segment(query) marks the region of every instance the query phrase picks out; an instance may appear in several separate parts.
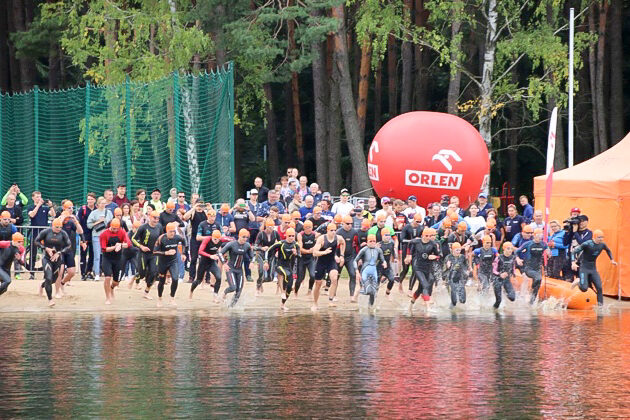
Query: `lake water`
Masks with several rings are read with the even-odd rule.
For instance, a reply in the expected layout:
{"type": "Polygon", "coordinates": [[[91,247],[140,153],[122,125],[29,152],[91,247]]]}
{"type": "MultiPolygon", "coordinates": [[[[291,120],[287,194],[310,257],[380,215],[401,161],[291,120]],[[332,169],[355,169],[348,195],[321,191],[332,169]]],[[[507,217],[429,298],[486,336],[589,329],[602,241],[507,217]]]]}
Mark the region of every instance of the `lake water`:
{"type": "Polygon", "coordinates": [[[593,312],[521,313],[453,313],[446,311],[431,315],[398,313],[373,316],[356,312],[325,312],[315,315],[306,312],[283,315],[270,311],[242,311],[216,317],[202,311],[161,314],[45,314],[0,318],[0,418],[27,417],[181,418],[236,417],[240,418],[311,417],[449,418],[630,417],[630,312],[615,312],[599,316],[593,312]]]}

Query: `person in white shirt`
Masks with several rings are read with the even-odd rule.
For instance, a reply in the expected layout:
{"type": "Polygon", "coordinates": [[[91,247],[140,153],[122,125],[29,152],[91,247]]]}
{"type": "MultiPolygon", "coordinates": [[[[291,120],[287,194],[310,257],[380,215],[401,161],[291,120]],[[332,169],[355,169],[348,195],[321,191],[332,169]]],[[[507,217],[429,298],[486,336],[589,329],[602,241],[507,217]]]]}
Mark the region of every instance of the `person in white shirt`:
{"type": "Polygon", "coordinates": [[[412,220],[415,214],[419,213],[422,217],[423,221],[426,216],[426,212],[425,208],[417,205],[417,199],[415,195],[408,196],[407,202],[408,206],[403,212],[408,219],[412,220]]]}
{"type": "Polygon", "coordinates": [[[340,197],[340,201],[334,204],[331,211],[336,215],[341,215],[342,217],[350,214],[354,210],[354,206],[349,200],[350,195],[347,189],[343,188],[341,191],[340,197]]]}
{"type": "Polygon", "coordinates": [[[469,214],[468,216],[464,217],[464,221],[468,224],[470,231],[473,234],[477,233],[479,230],[483,230],[486,224],[486,220],[481,216],[478,215],[479,211],[479,207],[474,203],[470,205],[468,210],[469,214]]]}
{"type": "Polygon", "coordinates": [[[529,224],[534,230],[539,228],[544,230],[545,224],[544,225],[543,215],[543,211],[541,210],[535,210],[534,213],[533,217],[533,221],[529,224]]]}

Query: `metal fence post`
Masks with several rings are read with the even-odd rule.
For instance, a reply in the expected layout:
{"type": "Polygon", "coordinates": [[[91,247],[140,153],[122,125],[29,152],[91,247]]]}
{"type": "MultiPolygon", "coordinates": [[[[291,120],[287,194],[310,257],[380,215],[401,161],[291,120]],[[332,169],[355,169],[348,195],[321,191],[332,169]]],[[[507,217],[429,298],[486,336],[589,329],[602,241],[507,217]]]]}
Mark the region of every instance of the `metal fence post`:
{"type": "Polygon", "coordinates": [[[179,190],[181,186],[180,153],[180,130],[179,126],[180,102],[179,76],[178,72],[174,72],[173,75],[174,108],[175,149],[175,175],[176,183],[175,187],[179,190]]]}
{"type": "Polygon", "coordinates": [[[34,129],[35,143],[34,166],[34,189],[39,191],[39,101],[38,97],[39,92],[39,88],[36,84],[34,87],[34,129]]]}
{"type": "Polygon", "coordinates": [[[131,180],[131,99],[129,77],[127,74],[125,82],[125,102],[126,124],[126,142],[125,146],[126,154],[126,184],[128,191],[132,191],[131,180]]]}
{"type": "Polygon", "coordinates": [[[234,92],[233,85],[234,81],[233,74],[233,64],[230,62],[228,66],[228,93],[229,97],[228,108],[228,117],[230,120],[228,124],[229,130],[230,153],[231,159],[230,165],[232,184],[232,188],[230,188],[230,203],[234,203],[236,186],[235,183],[236,179],[235,179],[234,136],[234,92]]]}
{"type": "Polygon", "coordinates": [[[87,190],[89,163],[89,132],[91,99],[91,86],[89,80],[86,84],[85,103],[85,111],[84,144],[84,159],[83,182],[83,199],[85,199],[87,195],[88,190],[87,190]]]}

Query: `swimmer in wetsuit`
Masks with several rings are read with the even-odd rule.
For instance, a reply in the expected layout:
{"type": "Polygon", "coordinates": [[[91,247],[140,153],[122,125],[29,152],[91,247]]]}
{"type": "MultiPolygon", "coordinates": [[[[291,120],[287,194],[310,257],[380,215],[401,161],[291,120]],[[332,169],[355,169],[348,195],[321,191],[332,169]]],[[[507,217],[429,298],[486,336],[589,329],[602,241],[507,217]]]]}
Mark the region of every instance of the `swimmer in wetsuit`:
{"type": "Polygon", "coordinates": [[[307,271],[309,275],[309,283],[307,296],[311,294],[315,280],[315,264],[316,260],[313,256],[313,249],[315,245],[317,236],[313,229],[313,223],[307,220],[302,226],[302,231],[299,232],[297,236],[297,240],[301,250],[301,256],[298,260],[297,280],[295,286],[295,295],[297,296],[300,287],[305,278],[307,271]]]}
{"type": "Polygon", "coordinates": [[[431,236],[435,234],[435,230],[431,228],[425,228],[420,239],[410,240],[405,263],[407,264],[412,263],[412,268],[415,275],[419,282],[418,287],[411,300],[411,308],[421,294],[427,308],[429,309],[433,287],[432,264],[433,261],[439,259],[440,252],[437,243],[431,240],[431,236]]]}
{"type": "Polygon", "coordinates": [[[369,296],[369,306],[373,307],[380,283],[377,267],[381,264],[382,268],[386,268],[387,264],[384,257],[382,249],[377,246],[376,235],[370,233],[367,238],[367,246],[362,248],[352,262],[356,271],[356,278],[361,287],[360,293],[369,296]],[[361,263],[360,273],[359,271],[359,263],[361,263]]]}
{"type": "Polygon", "coordinates": [[[512,243],[508,241],[503,243],[503,253],[496,255],[493,264],[493,272],[492,281],[495,297],[494,309],[498,309],[502,301],[502,292],[504,289],[510,302],[515,300],[515,292],[511,280],[514,275],[516,262],[516,258],[514,254],[514,247],[512,243]]]}
{"type": "Polygon", "coordinates": [[[572,269],[578,271],[578,265],[575,259],[581,251],[579,270],[579,278],[573,283],[572,287],[579,285],[581,292],[586,292],[589,287],[593,287],[597,294],[598,306],[603,306],[603,290],[600,276],[596,268],[596,261],[602,251],[605,251],[609,257],[613,265],[617,265],[610,250],[604,242],[604,232],[598,229],[593,232],[593,239],[586,241],[574,248],[571,253],[572,265],[572,269]]]}
{"type": "Polygon", "coordinates": [[[451,246],[450,252],[445,259],[444,266],[447,283],[450,289],[451,303],[451,308],[454,308],[458,302],[462,304],[466,304],[466,291],[465,286],[468,276],[468,264],[466,256],[462,252],[462,245],[458,242],[454,242],[451,246]]]}
{"type": "Polygon", "coordinates": [[[162,296],[166,280],[167,273],[170,273],[171,280],[170,301],[170,306],[176,306],[174,299],[179,281],[179,265],[178,258],[184,258],[181,251],[185,243],[185,239],[175,233],[180,223],[176,222],[171,222],[166,225],[166,233],[161,235],[156,242],[154,248],[154,253],[157,257],[158,298],[157,306],[161,308],[162,296]]]}
{"type": "Polygon", "coordinates": [[[110,305],[111,301],[114,297],[114,288],[119,284],[121,272],[124,268],[122,264],[122,258],[123,250],[128,248],[132,245],[125,231],[121,228],[121,224],[119,218],[114,218],[110,223],[109,228],[102,233],[99,238],[101,249],[103,253],[102,264],[104,279],[104,289],[106,297],[105,305],[110,305]]]}
{"type": "Polygon", "coordinates": [[[293,288],[294,276],[297,276],[297,261],[300,256],[300,246],[295,240],[296,235],[294,228],[288,228],[285,232],[285,240],[277,242],[268,249],[265,255],[264,265],[265,270],[269,270],[269,265],[268,261],[271,256],[275,256],[277,264],[276,269],[282,289],[282,300],[281,309],[287,312],[286,302],[293,288]]]}
{"type": "Polygon", "coordinates": [[[237,303],[243,288],[243,267],[246,254],[252,262],[254,256],[251,246],[248,241],[249,237],[249,231],[245,229],[241,229],[237,240],[232,241],[223,246],[219,252],[219,256],[223,265],[223,270],[226,271],[229,287],[223,291],[223,299],[224,301],[228,293],[234,293],[234,297],[228,307],[232,307],[237,303]],[[228,260],[225,259],[226,253],[228,256],[228,260]]]}
{"type": "Polygon", "coordinates": [[[478,248],[473,251],[473,262],[476,276],[479,282],[480,289],[484,294],[489,288],[491,283],[492,277],[493,262],[498,252],[492,245],[492,239],[489,235],[485,235],[482,239],[482,247],[478,248]]]}
{"type": "Polygon", "coordinates": [[[534,303],[538,295],[542,280],[542,273],[543,257],[545,253],[550,254],[547,244],[542,240],[543,234],[543,230],[538,228],[534,230],[532,240],[525,242],[516,252],[517,260],[517,264],[523,265],[523,275],[532,280],[530,304],[534,303]]]}
{"type": "Polygon", "coordinates": [[[63,221],[59,218],[55,218],[52,223],[52,227],[44,230],[35,238],[36,245],[44,250],[44,255],[42,261],[44,276],[44,281],[40,287],[40,296],[44,288],[49,302],[49,306],[54,306],[52,291],[52,284],[55,283],[56,297],[60,298],[61,282],[63,274],[63,254],[69,251],[71,247],[71,242],[66,232],[62,230],[63,221]]]}
{"type": "Polygon", "coordinates": [[[10,270],[14,261],[19,261],[23,266],[24,262],[23,260],[25,251],[24,246],[24,238],[22,234],[18,232],[12,234],[11,241],[0,241],[0,295],[4,294],[7,290],[11,282],[10,270]]]}
{"type": "Polygon", "coordinates": [[[194,290],[202,283],[206,275],[212,275],[212,279],[209,284],[214,288],[214,302],[219,303],[219,292],[221,283],[222,273],[218,254],[220,249],[224,242],[220,230],[214,230],[211,236],[205,237],[199,246],[199,263],[197,275],[191,286],[189,299],[192,299],[194,290]]]}
{"type": "Polygon", "coordinates": [[[156,277],[157,269],[156,257],[153,252],[157,240],[162,233],[162,227],[159,223],[159,213],[153,210],[149,215],[148,223],[141,225],[133,236],[132,243],[140,249],[137,280],[144,279],[146,283],[144,298],[150,300],[149,291],[156,277]]]}
{"type": "Polygon", "coordinates": [[[313,293],[313,298],[314,302],[311,311],[318,311],[318,301],[323,280],[328,277],[331,282],[331,286],[329,290],[329,306],[333,307],[336,306],[335,299],[335,294],[337,287],[338,269],[338,265],[343,257],[337,255],[337,249],[342,256],[345,251],[345,242],[343,238],[336,234],[337,227],[335,223],[328,223],[326,234],[319,237],[313,249],[313,255],[318,258],[315,267],[315,285],[313,293]]]}

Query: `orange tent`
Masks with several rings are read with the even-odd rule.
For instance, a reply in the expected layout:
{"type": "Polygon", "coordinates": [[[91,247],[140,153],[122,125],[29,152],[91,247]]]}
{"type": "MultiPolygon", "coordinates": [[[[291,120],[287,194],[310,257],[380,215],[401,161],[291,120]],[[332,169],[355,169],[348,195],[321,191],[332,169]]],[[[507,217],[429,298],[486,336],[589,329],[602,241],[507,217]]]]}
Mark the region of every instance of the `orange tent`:
{"type": "MultiPolygon", "coordinates": [[[[614,268],[605,254],[598,259],[597,268],[602,278],[604,294],[617,296],[620,288],[622,297],[630,297],[630,133],[613,147],[589,160],[569,168],[554,173],[552,191],[550,220],[557,219],[561,221],[569,217],[570,208],[577,207],[589,218],[589,229],[602,229],[605,234],[605,241],[619,265],[614,268]]],[[[534,178],[534,192],[536,208],[545,209],[545,187],[546,175],[534,178]]]]}

